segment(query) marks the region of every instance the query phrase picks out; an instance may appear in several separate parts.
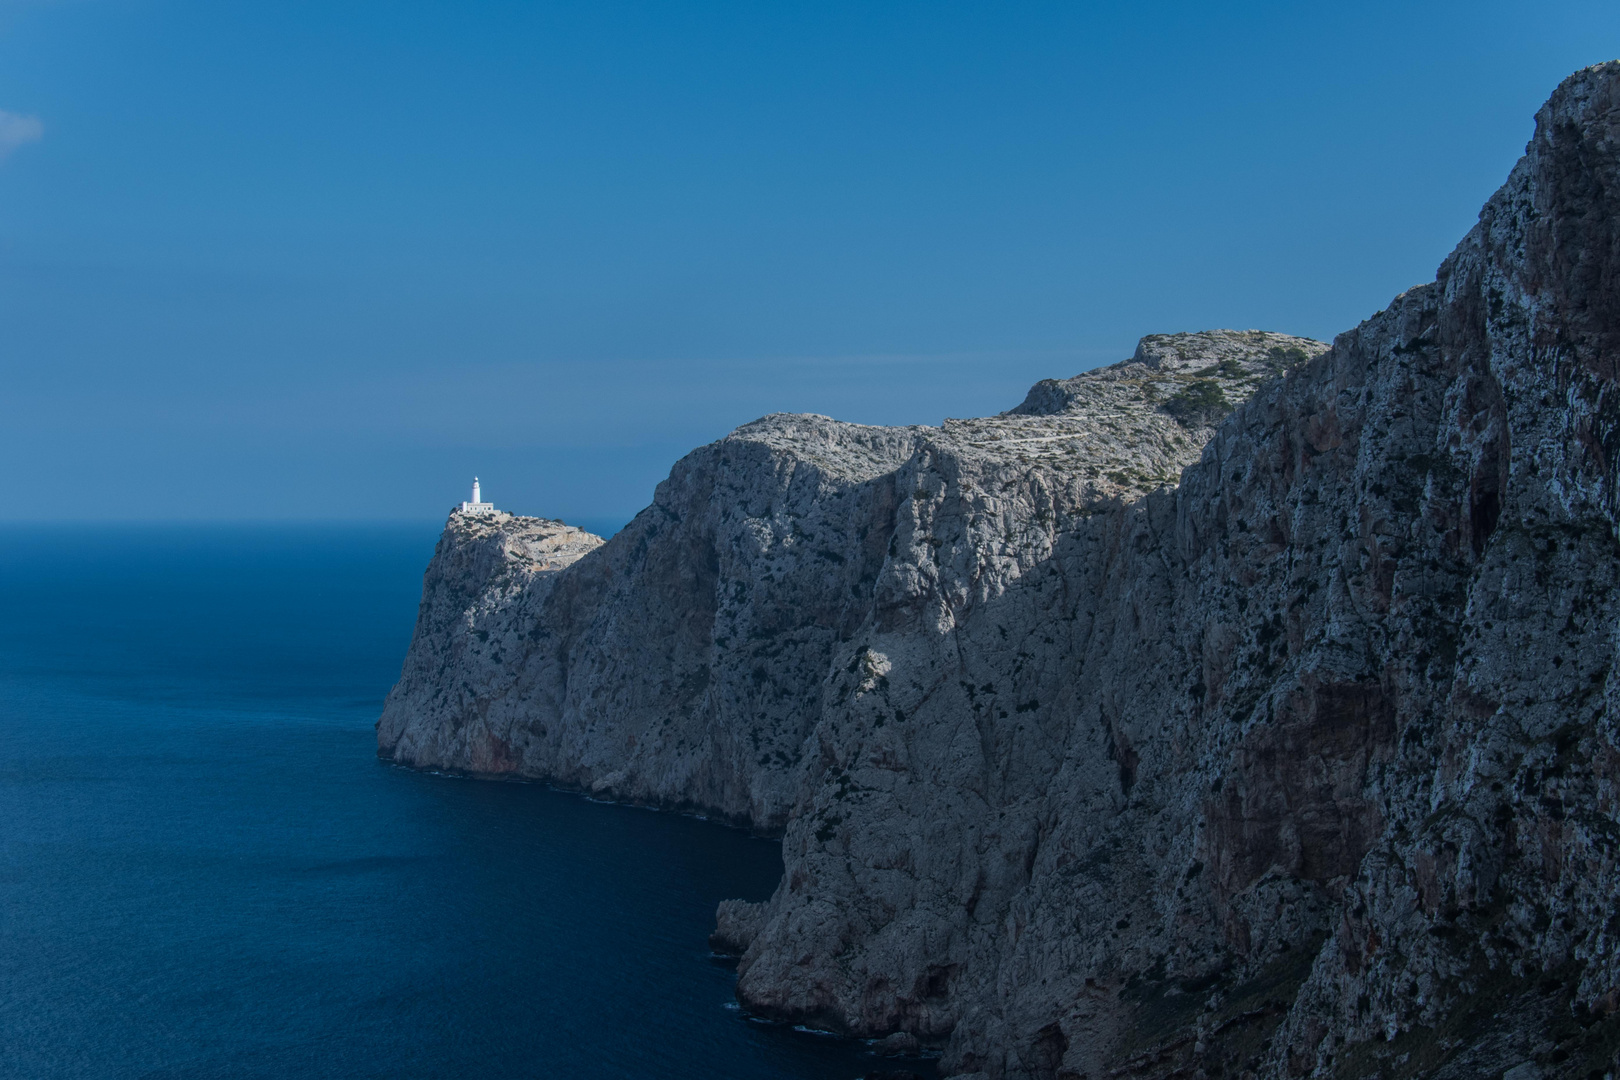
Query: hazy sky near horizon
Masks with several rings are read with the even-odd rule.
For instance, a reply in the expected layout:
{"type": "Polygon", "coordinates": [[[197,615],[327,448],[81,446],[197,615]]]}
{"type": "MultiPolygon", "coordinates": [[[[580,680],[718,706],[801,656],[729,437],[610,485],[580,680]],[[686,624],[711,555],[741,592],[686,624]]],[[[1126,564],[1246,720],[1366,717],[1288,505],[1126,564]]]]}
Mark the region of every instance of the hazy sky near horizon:
{"type": "Polygon", "coordinates": [[[1524,148],[1535,109],[1572,69],[1620,55],[1620,5],[1609,3],[1118,4],[291,2],[205,0],[0,0],[0,519],[439,518],[477,472],[500,507],[548,516],[629,518],[680,454],[766,412],[809,411],[870,423],[925,423],[1010,408],[1032,382],[1124,358],[1144,332],[1262,327],[1329,339],[1432,275],[1524,148]]]}

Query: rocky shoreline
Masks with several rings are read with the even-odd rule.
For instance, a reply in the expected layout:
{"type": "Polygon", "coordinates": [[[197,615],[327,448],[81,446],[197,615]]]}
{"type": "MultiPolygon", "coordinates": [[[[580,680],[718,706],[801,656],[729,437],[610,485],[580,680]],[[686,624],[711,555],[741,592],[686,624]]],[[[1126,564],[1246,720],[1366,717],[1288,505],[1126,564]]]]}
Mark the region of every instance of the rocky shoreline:
{"type": "Polygon", "coordinates": [[[1251,330],[1151,336],[1122,364],[1036,387],[1008,413],[932,427],[878,428],[804,416],[768,416],[679,461],[646,510],[609,542],[544,519],[453,514],[427,573],[415,640],[378,725],[379,753],[408,766],[547,780],[605,797],[703,813],[783,837],[785,878],[767,904],[721,904],[713,942],[740,955],[738,997],[749,1011],[866,1038],[900,1037],[942,1049],[941,1074],[986,1078],[1233,1076],[1601,1076],[1618,1069],[1620,977],[1612,910],[1620,884],[1620,683],[1614,671],[1620,542],[1620,62],[1579,71],[1542,108],[1528,152],[1431,284],[1412,289],[1331,345],[1251,330]]]}

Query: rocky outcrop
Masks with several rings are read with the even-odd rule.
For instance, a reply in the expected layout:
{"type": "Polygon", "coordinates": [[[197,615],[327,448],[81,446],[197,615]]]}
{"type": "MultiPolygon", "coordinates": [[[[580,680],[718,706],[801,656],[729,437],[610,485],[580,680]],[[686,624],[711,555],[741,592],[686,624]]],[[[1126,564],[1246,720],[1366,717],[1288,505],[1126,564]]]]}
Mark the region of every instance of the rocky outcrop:
{"type": "Polygon", "coordinates": [[[489,705],[514,690],[521,656],[561,570],[602,545],[601,538],[561,522],[502,514],[469,514],[453,510],[427,571],[415,631],[400,679],[390,693],[377,726],[379,746],[388,755],[416,764],[484,774],[507,774],[520,766],[513,747],[488,720],[489,705]]]}
{"type": "MultiPolygon", "coordinates": [[[[1602,1075],[1616,1069],[1620,968],[1614,937],[1620,748],[1614,665],[1620,513],[1620,63],[1572,75],[1542,110],[1527,154],[1437,275],[1333,344],[1236,331],[1146,338],[1129,362],[1036,388],[1009,414],[929,428],[871,429],[815,417],[769,417],[683,459],[631,527],[567,569],[519,581],[519,556],[450,527],[433,566],[407,672],[378,727],[381,751],[409,764],[546,777],[616,797],[719,813],[784,837],[784,881],[765,905],[723,904],[714,942],[741,951],[738,996],[751,1010],[871,1037],[904,1032],[943,1048],[945,1072],[1022,1077],[1602,1075]],[[489,630],[474,654],[460,627],[489,630]]],[[[493,527],[516,538],[532,524],[512,518],[493,527]]]]}
{"type": "MultiPolygon", "coordinates": [[[[942,428],[883,428],[842,423],[820,416],[776,415],[750,424],[678,462],[648,508],[601,549],[560,575],[531,566],[530,547],[561,524],[503,514],[494,520],[453,514],[425,580],[423,605],[403,678],[389,698],[377,730],[382,754],[415,767],[541,777],[608,797],[712,814],[767,832],[781,832],[803,792],[806,740],[824,711],[829,672],[883,603],[889,620],[924,600],[925,575],[938,580],[941,567],[901,560],[896,530],[931,477],[935,499],[957,499],[958,472],[974,475],[972,532],[953,550],[950,589],[992,592],[1049,556],[1061,522],[1160,487],[1196,458],[1217,420],[1278,371],[1326,349],[1321,343],[1279,334],[1219,331],[1147,338],[1131,360],[1060,383],[1041,383],[1021,408],[994,418],[947,421],[942,428]]],[[[576,556],[600,541],[576,530],[565,534],[576,556]]]]}

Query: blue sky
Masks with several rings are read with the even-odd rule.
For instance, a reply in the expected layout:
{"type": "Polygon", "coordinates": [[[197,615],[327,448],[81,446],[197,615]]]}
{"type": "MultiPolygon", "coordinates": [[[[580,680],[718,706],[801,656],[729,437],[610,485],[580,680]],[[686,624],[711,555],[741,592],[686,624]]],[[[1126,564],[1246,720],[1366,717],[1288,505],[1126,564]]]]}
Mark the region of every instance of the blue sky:
{"type": "Polygon", "coordinates": [[[915,424],[1015,405],[1031,382],[1122,358],[1144,332],[1255,326],[1330,338],[1431,275],[1522,151],[1536,107],[1570,70],[1620,55],[1620,5],[1609,3],[1254,4],[506,3],[0,0],[0,519],[435,518],[457,499],[475,471],[502,508],[566,518],[628,518],[680,454],[768,411],[815,411],[862,422],[915,424]]]}

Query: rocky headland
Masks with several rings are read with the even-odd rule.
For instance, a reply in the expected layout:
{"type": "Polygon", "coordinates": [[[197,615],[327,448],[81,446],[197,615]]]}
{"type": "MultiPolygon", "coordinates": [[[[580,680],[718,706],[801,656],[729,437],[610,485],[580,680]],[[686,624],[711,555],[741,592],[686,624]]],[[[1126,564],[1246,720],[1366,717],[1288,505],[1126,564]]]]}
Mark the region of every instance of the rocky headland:
{"type": "Polygon", "coordinates": [[[647,509],[609,542],[544,519],[453,514],[426,577],[415,640],[378,726],[379,752],[403,765],[550,780],[608,797],[716,815],[783,838],[785,877],[766,904],[723,903],[713,942],[740,955],[738,997],[753,1012],[865,1037],[905,1035],[942,1050],[942,1075],[1024,1078],[1603,1076],[1619,1070],[1620,673],[1616,673],[1620,503],[1620,62],[1575,73],[1541,110],[1527,152],[1437,275],[1328,345],[1256,330],[1149,336],[1124,363],[1036,387],[1008,413],[933,427],[881,428],[793,414],[766,417],[678,461],[647,509]]]}

